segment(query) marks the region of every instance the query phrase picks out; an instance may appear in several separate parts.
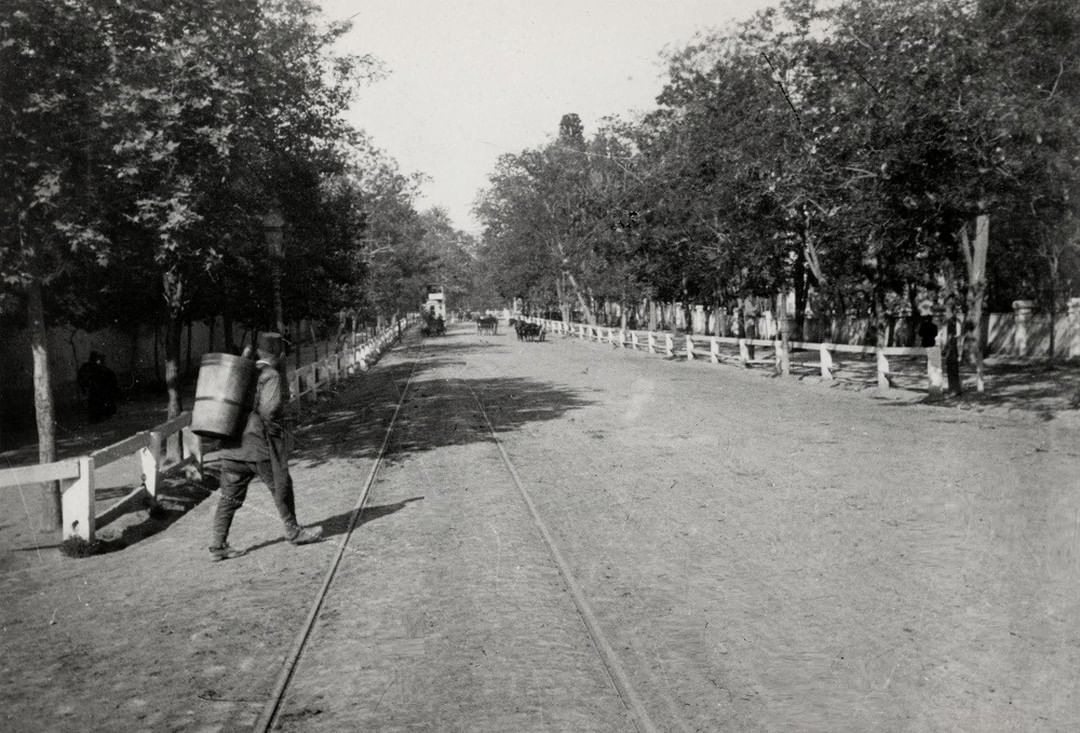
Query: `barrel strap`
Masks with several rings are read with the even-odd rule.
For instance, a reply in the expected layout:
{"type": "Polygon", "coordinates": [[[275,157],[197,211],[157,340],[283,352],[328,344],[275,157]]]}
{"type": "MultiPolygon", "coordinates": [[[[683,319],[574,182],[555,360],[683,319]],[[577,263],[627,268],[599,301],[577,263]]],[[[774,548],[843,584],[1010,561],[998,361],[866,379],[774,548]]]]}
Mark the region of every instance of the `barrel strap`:
{"type": "Polygon", "coordinates": [[[204,396],[195,396],[195,402],[204,401],[210,401],[221,402],[240,407],[246,407],[247,403],[222,397],[204,396]]]}

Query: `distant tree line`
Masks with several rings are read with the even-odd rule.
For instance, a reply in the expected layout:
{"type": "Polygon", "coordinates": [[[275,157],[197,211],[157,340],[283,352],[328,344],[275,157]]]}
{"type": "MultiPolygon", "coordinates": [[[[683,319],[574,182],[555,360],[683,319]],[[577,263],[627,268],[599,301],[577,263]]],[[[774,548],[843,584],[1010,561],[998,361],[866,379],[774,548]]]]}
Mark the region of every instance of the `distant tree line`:
{"type": "Polygon", "coordinates": [[[564,115],[557,136],[546,144],[501,158],[475,208],[485,227],[481,249],[489,283],[506,297],[521,297],[534,308],[574,311],[591,320],[602,303],[681,302],[733,313],[748,299],[795,300],[796,333],[808,308],[825,318],[856,314],[878,324],[900,312],[916,317],[923,300],[954,307],[961,317],[979,324],[984,306],[1007,310],[1013,298],[1033,298],[1053,312],[1076,290],[1080,243],[1080,5],[1072,0],[789,0],[723,32],[703,36],[668,56],[668,78],[654,110],[631,122],[612,117],[588,139],[576,114],[564,115]]]}
{"type": "Polygon", "coordinates": [[[315,3],[297,0],[7,0],[0,23],[0,328],[29,328],[32,344],[40,461],[54,460],[54,410],[46,347],[46,328],[63,324],[90,331],[108,326],[124,330],[147,324],[165,328],[165,373],[171,415],[179,412],[180,340],[184,323],[215,318],[265,331],[274,327],[272,259],[264,233],[264,215],[276,208],[284,220],[281,301],[289,321],[368,322],[418,307],[432,274],[468,250],[467,238],[453,231],[442,211],[420,213],[413,206],[422,176],[401,174],[394,161],[342,118],[359,88],[383,74],[377,58],[338,53],[333,45],[348,29],[348,23],[325,23],[315,3]]]}

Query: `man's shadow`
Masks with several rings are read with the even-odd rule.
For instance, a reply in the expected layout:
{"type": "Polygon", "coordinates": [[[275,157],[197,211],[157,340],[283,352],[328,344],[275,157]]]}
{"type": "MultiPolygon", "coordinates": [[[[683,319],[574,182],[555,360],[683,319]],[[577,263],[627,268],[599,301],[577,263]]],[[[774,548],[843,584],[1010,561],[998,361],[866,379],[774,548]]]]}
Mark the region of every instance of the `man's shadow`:
{"type": "MultiPolygon", "coordinates": [[[[416,496],[395,503],[373,506],[365,506],[360,513],[355,525],[354,530],[365,524],[403,509],[410,503],[422,500],[424,496],[416,496]]],[[[349,524],[355,511],[349,511],[328,518],[320,522],[313,523],[309,526],[320,526],[323,530],[322,541],[345,534],[349,531],[349,524]]],[[[251,553],[264,548],[287,541],[283,536],[256,544],[247,548],[247,553],[251,553]]]]}

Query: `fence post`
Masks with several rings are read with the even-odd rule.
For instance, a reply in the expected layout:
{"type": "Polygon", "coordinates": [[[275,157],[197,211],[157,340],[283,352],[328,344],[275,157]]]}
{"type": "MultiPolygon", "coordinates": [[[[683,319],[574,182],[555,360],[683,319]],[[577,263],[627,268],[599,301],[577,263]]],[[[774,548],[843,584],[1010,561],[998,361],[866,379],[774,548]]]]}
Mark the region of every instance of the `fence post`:
{"type": "Polygon", "coordinates": [[[877,384],[880,389],[887,389],[892,386],[890,378],[890,368],[889,363],[881,348],[877,346],[876,350],[877,378],[877,384]]]}
{"type": "Polygon", "coordinates": [[[648,343],[647,347],[649,353],[656,353],[656,340],[655,335],[651,330],[648,334],[648,343]]]}
{"type": "Polygon", "coordinates": [[[740,362],[745,369],[749,367],[750,356],[748,347],[746,341],[747,340],[743,338],[738,339],[739,354],[740,362]]]}
{"type": "Polygon", "coordinates": [[[778,321],[777,350],[780,372],[782,375],[789,376],[791,372],[791,368],[790,359],[791,355],[790,344],[790,334],[794,324],[793,319],[783,315],[778,321]]]}
{"type": "Polygon", "coordinates": [[[821,343],[819,347],[820,361],[821,377],[832,381],[834,365],[831,352],[832,343],[821,343]]]}
{"type": "Polygon", "coordinates": [[[639,346],[639,338],[637,332],[631,331],[631,346],[634,351],[638,350],[639,346]]]}
{"type": "Polygon", "coordinates": [[[1023,357],[1029,355],[1029,326],[1034,306],[1034,301],[1026,300],[1017,300],[1012,303],[1015,319],[1014,346],[1016,354],[1023,357]]]}
{"type": "Polygon", "coordinates": [[[195,465],[201,478],[203,471],[203,465],[201,440],[199,436],[192,432],[190,426],[180,429],[181,445],[185,448],[187,455],[193,456],[195,465]]]}
{"type": "Polygon", "coordinates": [[[685,335],[686,356],[686,360],[691,361],[695,359],[695,355],[694,342],[690,335],[685,335]]]}
{"type": "Polygon", "coordinates": [[[674,342],[672,336],[669,334],[665,334],[665,345],[666,355],[670,357],[674,357],[674,342]]]}
{"type": "Polygon", "coordinates": [[[161,434],[155,431],[149,431],[147,445],[138,452],[143,476],[143,483],[151,499],[156,501],[159,483],[161,458],[160,454],[161,440],[161,434]]]}
{"type": "Polygon", "coordinates": [[[1069,358],[1080,357],[1080,297],[1073,297],[1068,302],[1069,345],[1067,353],[1069,358]]]}
{"type": "Polygon", "coordinates": [[[943,396],[943,378],[941,348],[938,345],[926,348],[928,381],[929,382],[928,393],[930,401],[940,401],[943,396]]]}
{"type": "Polygon", "coordinates": [[[61,512],[63,525],[62,536],[65,540],[74,537],[79,537],[89,542],[93,541],[95,533],[95,514],[94,509],[95,495],[95,483],[94,479],[95,461],[91,456],[82,456],[77,459],[79,466],[79,478],[62,483],[61,512]]]}
{"type": "Polygon", "coordinates": [[[720,360],[719,349],[720,345],[718,340],[715,336],[710,338],[710,361],[714,364],[719,364],[720,360]]]}

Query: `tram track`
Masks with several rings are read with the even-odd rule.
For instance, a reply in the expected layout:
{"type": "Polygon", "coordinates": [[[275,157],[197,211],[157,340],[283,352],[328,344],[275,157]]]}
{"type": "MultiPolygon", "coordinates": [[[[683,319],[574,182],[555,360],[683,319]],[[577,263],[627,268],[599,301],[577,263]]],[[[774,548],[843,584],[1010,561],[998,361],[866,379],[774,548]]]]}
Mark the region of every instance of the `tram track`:
{"type": "MultiPolygon", "coordinates": [[[[528,513],[529,519],[557,571],[560,582],[572,600],[590,648],[604,670],[610,685],[635,730],[645,733],[654,733],[658,730],[624,666],[602,628],[593,609],[536,505],[528,488],[521,478],[508,452],[499,438],[495,425],[480,393],[464,379],[443,380],[444,388],[454,380],[463,388],[462,397],[467,396],[475,413],[468,421],[474,431],[494,446],[500,463],[513,484],[528,513]]],[[[273,729],[285,711],[283,702],[296,681],[297,668],[308,646],[328,595],[334,586],[340,563],[370,497],[372,486],[380,476],[395,437],[403,422],[399,419],[410,395],[419,396],[413,387],[418,367],[428,356],[420,346],[413,360],[409,375],[400,393],[377,454],[355,504],[349,523],[307,615],[278,674],[271,696],[259,715],[253,730],[259,733],[273,729]]],[[[450,391],[422,396],[442,403],[455,399],[452,384],[450,391]]]]}
{"type": "Polygon", "coordinates": [[[375,460],[354,506],[345,532],[334,555],[304,622],[276,679],[270,699],[262,710],[253,728],[258,733],[269,731],[277,720],[282,701],[321,609],[370,492],[384,457],[415,372],[415,361],[405,385],[401,392],[375,460]]]}

